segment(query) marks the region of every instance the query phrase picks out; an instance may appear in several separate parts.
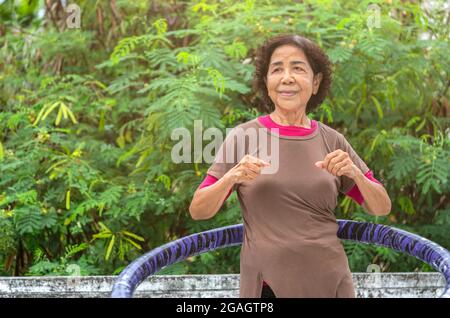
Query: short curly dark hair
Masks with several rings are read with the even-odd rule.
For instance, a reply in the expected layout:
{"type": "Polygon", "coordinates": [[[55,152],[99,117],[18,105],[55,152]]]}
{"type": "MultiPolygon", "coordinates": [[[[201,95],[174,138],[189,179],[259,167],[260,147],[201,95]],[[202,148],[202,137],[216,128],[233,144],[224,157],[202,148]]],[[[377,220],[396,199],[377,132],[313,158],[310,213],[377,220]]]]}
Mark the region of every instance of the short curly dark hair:
{"type": "Polygon", "coordinates": [[[305,54],[314,74],[322,73],[322,79],[318,91],[316,95],[312,95],[307,104],[306,111],[308,113],[312,111],[320,105],[329,93],[332,78],[332,66],[328,57],[318,45],[312,41],[304,37],[297,35],[290,34],[286,35],[279,35],[271,38],[266,41],[257,49],[256,54],[255,66],[256,68],[253,79],[253,89],[260,98],[256,106],[260,111],[268,113],[272,112],[276,108],[268,93],[265,81],[267,74],[271,57],[276,48],[283,45],[292,45],[301,49],[305,54]]]}

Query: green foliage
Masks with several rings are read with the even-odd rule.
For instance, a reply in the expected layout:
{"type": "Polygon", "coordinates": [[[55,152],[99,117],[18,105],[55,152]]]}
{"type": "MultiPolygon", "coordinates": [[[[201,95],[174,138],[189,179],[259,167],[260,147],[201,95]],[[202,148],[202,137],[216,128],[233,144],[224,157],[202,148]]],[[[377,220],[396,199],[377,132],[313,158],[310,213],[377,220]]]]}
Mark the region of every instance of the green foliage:
{"type": "MultiPolygon", "coordinates": [[[[435,9],[422,10],[420,1],[375,1],[380,9],[379,28],[366,24],[373,13],[367,8],[372,1],[205,1],[161,2],[150,8],[149,1],[81,1],[81,29],[68,29],[65,25],[63,9],[40,18],[37,13],[45,3],[34,1],[4,1],[0,6],[0,221],[0,275],[68,275],[72,264],[78,266],[83,274],[116,274],[142,253],[185,235],[242,222],[238,202],[234,193],[211,221],[193,221],[187,212],[193,193],[205,175],[209,163],[175,164],[171,158],[171,131],[183,126],[192,133],[194,120],[202,120],[203,129],[231,127],[260,115],[254,107],[257,98],[251,88],[255,50],[267,37],[282,33],[299,33],[314,40],[325,49],[334,64],[333,92],[311,116],[341,131],[386,188],[392,200],[392,213],[386,217],[371,217],[351,200],[343,197],[335,213],[338,217],[388,224],[422,235],[448,248],[450,244],[449,175],[449,44],[443,2],[438,1],[435,9]]],[[[383,271],[433,270],[415,259],[380,247],[344,242],[352,271],[365,271],[370,263],[379,264],[383,271]]],[[[239,247],[197,255],[160,273],[227,273],[239,271],[239,247]]]]}
{"type": "Polygon", "coordinates": [[[125,230],[121,230],[118,234],[113,232],[102,223],[98,222],[101,228],[101,232],[93,235],[93,240],[98,239],[103,239],[107,240],[106,246],[107,246],[105,257],[105,261],[109,259],[113,250],[115,246],[116,240],[118,241],[118,252],[117,252],[119,259],[123,260],[125,255],[129,249],[134,247],[139,250],[142,250],[141,246],[139,245],[137,241],[144,241],[144,238],[125,230]]]}

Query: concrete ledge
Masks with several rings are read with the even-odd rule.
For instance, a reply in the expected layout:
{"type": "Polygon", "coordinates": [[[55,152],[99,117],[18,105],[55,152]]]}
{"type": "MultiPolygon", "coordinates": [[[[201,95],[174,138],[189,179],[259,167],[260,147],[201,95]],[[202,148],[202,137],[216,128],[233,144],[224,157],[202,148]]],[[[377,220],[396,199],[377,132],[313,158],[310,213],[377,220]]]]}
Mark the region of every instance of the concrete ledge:
{"type": "MultiPolygon", "coordinates": [[[[32,298],[43,297],[61,298],[109,297],[114,283],[117,276],[85,276],[81,277],[44,276],[40,277],[0,277],[0,297],[28,297],[32,298]]],[[[134,295],[136,297],[149,297],[153,298],[164,297],[175,298],[182,297],[191,298],[195,297],[208,298],[214,297],[221,298],[239,297],[239,274],[227,274],[225,275],[159,275],[151,276],[139,286],[134,295]]],[[[444,292],[445,281],[441,273],[353,273],[353,280],[358,298],[437,298],[444,292]]]]}

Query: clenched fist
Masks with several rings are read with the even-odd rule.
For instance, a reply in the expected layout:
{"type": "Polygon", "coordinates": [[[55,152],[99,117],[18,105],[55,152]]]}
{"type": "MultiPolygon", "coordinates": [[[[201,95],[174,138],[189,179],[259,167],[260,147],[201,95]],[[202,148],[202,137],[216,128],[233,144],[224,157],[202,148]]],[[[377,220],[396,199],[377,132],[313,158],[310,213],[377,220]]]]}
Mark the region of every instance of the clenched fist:
{"type": "Polygon", "coordinates": [[[261,169],[266,166],[270,166],[270,163],[258,158],[251,155],[245,155],[236,166],[235,166],[226,173],[224,177],[230,179],[233,183],[241,183],[245,181],[250,181],[256,178],[261,173],[261,169]]]}
{"type": "Polygon", "coordinates": [[[334,176],[340,176],[344,175],[352,179],[356,177],[359,169],[353,162],[350,158],[348,153],[338,149],[326,155],[323,161],[319,161],[315,163],[316,167],[326,170],[334,176]]]}

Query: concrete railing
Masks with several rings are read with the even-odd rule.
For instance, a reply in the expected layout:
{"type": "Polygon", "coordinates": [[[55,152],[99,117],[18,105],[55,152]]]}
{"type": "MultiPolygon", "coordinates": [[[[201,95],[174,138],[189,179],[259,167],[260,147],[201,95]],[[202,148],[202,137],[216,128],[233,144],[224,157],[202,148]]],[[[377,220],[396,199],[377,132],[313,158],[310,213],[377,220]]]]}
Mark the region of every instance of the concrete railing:
{"type": "MultiPolygon", "coordinates": [[[[90,276],[76,277],[45,276],[41,277],[0,277],[0,297],[59,297],[109,297],[117,276],[90,276]]],[[[190,298],[194,297],[209,298],[213,297],[224,298],[239,297],[239,274],[229,274],[225,275],[152,275],[139,285],[133,297],[149,297],[154,298],[165,297],[176,298],[183,297],[190,298]]],[[[353,280],[358,298],[438,298],[444,291],[445,281],[441,273],[353,273],[353,280]]]]}

